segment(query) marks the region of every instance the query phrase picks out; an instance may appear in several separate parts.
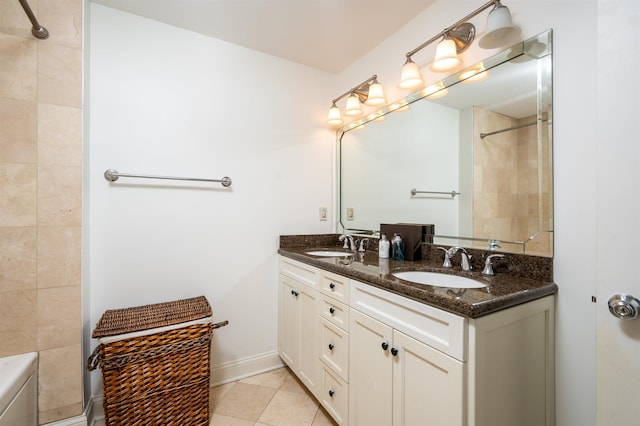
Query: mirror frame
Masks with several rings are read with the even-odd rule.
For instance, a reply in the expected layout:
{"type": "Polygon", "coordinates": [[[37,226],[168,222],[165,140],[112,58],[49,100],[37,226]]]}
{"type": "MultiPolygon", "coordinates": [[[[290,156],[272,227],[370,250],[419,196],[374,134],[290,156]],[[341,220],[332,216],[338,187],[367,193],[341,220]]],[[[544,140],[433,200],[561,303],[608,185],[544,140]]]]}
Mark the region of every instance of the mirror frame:
{"type": "MultiPolygon", "coordinates": [[[[552,28],[535,36],[511,46],[496,54],[477,63],[457,71],[433,84],[442,84],[443,89],[453,86],[464,81],[458,76],[481,65],[486,70],[490,70],[506,62],[524,55],[537,59],[549,57],[551,62],[551,66],[548,73],[548,87],[538,88],[538,114],[540,110],[541,89],[546,91],[551,100],[548,104],[547,116],[549,137],[549,186],[553,189],[553,153],[553,128],[552,113],[553,109],[552,42],[552,28]]],[[[423,87],[402,99],[385,106],[378,110],[348,124],[337,130],[338,142],[338,197],[339,215],[338,223],[343,233],[358,234],[367,234],[375,237],[379,235],[379,229],[365,229],[349,228],[344,225],[344,213],[342,181],[343,169],[342,146],[343,138],[348,132],[377,119],[381,116],[387,115],[415,102],[430,97],[433,93],[425,94],[423,87]]],[[[437,234],[429,235],[434,243],[467,247],[495,249],[492,245],[492,241],[497,241],[501,244],[500,251],[527,254],[526,245],[541,234],[549,233],[550,242],[550,253],[544,257],[553,257],[553,196],[551,196],[549,209],[550,217],[548,229],[542,228],[539,223],[539,231],[522,241],[507,241],[497,238],[479,238],[472,236],[450,236],[437,234]]]]}

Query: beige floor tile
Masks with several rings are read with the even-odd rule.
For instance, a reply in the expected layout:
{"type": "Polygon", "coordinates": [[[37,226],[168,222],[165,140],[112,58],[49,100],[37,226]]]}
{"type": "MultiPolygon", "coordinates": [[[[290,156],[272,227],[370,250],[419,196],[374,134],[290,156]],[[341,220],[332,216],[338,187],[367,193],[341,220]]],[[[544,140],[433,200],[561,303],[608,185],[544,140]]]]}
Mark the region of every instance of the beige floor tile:
{"type": "Polygon", "coordinates": [[[311,426],[338,426],[324,409],[323,407],[320,407],[317,412],[313,422],[311,426]]]}
{"type": "Polygon", "coordinates": [[[291,374],[289,374],[284,381],[280,388],[282,390],[290,392],[306,394],[307,390],[295,376],[291,374]]]}
{"type": "Polygon", "coordinates": [[[285,426],[289,425],[296,426],[311,425],[318,409],[318,404],[313,398],[308,395],[304,394],[279,390],[268,405],[260,417],[259,421],[270,425],[285,426]]]}
{"type": "Polygon", "coordinates": [[[234,386],[237,382],[229,383],[210,388],[210,396],[209,400],[211,413],[215,408],[224,397],[234,386]]]}
{"type": "Polygon", "coordinates": [[[283,383],[290,375],[289,371],[285,368],[279,368],[271,371],[246,378],[239,381],[242,383],[249,384],[271,388],[275,389],[279,389],[283,383]]]}
{"type": "Polygon", "coordinates": [[[254,422],[252,421],[235,418],[218,414],[213,414],[210,423],[211,426],[254,426],[254,422]]]}
{"type": "Polygon", "coordinates": [[[214,413],[247,420],[257,421],[265,408],[269,403],[276,392],[276,389],[242,383],[236,383],[222,399],[215,408],[214,413]]]}

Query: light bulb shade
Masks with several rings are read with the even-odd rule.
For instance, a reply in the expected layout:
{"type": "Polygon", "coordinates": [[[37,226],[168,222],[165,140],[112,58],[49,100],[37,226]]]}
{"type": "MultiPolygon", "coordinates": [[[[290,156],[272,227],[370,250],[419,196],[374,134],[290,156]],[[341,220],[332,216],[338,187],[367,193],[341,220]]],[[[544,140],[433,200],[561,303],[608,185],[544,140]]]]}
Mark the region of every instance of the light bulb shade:
{"type": "Polygon", "coordinates": [[[334,104],[330,109],[328,115],[327,123],[332,126],[339,126],[343,125],[343,121],[341,112],[339,108],[334,104]]]}
{"type": "Polygon", "coordinates": [[[457,67],[461,64],[461,60],[458,57],[455,42],[448,38],[444,38],[437,46],[435,58],[430,67],[431,70],[437,72],[442,72],[451,70],[457,67]]]}
{"type": "Polygon", "coordinates": [[[398,87],[402,89],[411,89],[421,87],[424,83],[419,70],[417,64],[409,59],[404,65],[402,69],[400,83],[399,81],[398,87]]]}
{"type": "Polygon", "coordinates": [[[487,18],[487,23],[485,33],[480,39],[478,44],[481,48],[490,49],[500,47],[510,43],[516,42],[520,34],[520,28],[513,24],[511,14],[508,8],[500,4],[490,12],[487,18]]]}
{"type": "Polygon", "coordinates": [[[358,116],[364,114],[358,96],[353,94],[347,98],[345,111],[344,115],[352,117],[358,116]]]}
{"type": "Polygon", "coordinates": [[[382,105],[386,103],[386,99],[384,94],[382,85],[380,83],[374,82],[369,87],[367,100],[365,102],[366,105],[373,106],[378,106],[382,105]]]}
{"type": "Polygon", "coordinates": [[[421,91],[422,95],[433,99],[442,97],[448,94],[448,89],[443,86],[442,82],[438,82],[427,87],[421,91]]]}
{"type": "Polygon", "coordinates": [[[489,72],[484,67],[482,63],[478,66],[467,70],[462,72],[459,76],[459,80],[463,83],[474,83],[482,81],[489,77],[489,72]]]}

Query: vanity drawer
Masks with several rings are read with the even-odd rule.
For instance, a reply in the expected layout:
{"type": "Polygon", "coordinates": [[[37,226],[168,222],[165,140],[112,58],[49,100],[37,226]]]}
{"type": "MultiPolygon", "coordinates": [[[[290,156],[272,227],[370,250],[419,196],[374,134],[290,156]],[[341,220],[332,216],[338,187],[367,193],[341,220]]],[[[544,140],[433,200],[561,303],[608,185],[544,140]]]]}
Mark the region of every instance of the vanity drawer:
{"type": "Polygon", "coordinates": [[[310,287],[318,289],[318,279],[319,273],[317,268],[282,256],[280,256],[280,273],[294,279],[295,280],[310,287]]]}
{"type": "Polygon", "coordinates": [[[346,304],[349,304],[349,279],[345,277],[324,271],[320,271],[320,290],[322,293],[327,295],[346,304]]]}
{"type": "Polygon", "coordinates": [[[337,376],[327,367],[322,364],[321,379],[321,394],[319,400],[338,425],[346,425],[348,422],[348,403],[349,399],[348,384],[337,376]]]}
{"type": "Polygon", "coordinates": [[[348,333],[332,324],[324,319],[320,319],[321,323],[321,360],[345,381],[348,382],[349,350],[349,338],[348,333]]]}
{"type": "Polygon", "coordinates": [[[349,306],[325,295],[321,294],[320,297],[320,316],[330,322],[346,331],[349,331],[349,306]]]}
{"type": "Polygon", "coordinates": [[[379,288],[352,280],[350,284],[351,294],[351,307],[396,329],[419,341],[428,345],[462,362],[467,361],[467,331],[468,323],[466,318],[433,307],[383,290],[379,288]]]}

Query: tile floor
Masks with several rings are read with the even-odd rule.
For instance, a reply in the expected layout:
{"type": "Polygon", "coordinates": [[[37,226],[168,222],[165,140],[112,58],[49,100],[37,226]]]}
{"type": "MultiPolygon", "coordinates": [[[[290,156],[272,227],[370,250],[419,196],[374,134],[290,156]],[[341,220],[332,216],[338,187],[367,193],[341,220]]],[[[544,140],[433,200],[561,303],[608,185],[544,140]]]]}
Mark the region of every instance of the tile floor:
{"type": "MultiPolygon", "coordinates": [[[[336,424],[314,398],[286,367],[271,371],[238,381],[211,388],[210,395],[210,408],[212,415],[210,425],[215,426],[335,426],[336,424]]],[[[93,426],[104,426],[104,421],[96,421],[93,426]]]]}

